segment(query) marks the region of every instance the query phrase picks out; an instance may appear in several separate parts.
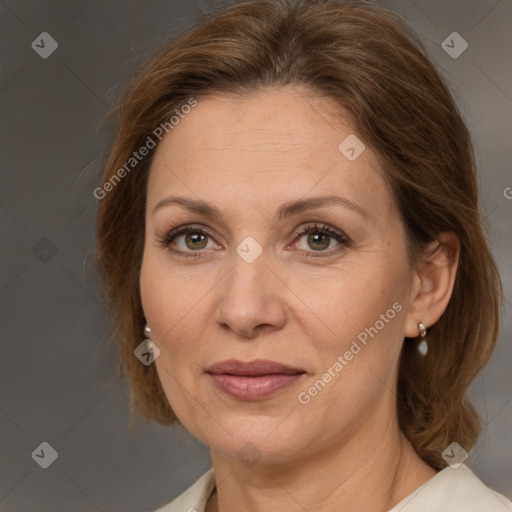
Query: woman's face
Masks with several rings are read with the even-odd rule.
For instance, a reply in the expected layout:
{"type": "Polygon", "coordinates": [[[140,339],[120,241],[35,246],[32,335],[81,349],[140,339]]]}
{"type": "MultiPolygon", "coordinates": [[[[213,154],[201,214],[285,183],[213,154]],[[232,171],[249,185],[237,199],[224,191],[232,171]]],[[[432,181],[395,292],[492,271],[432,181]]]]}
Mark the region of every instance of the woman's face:
{"type": "Polygon", "coordinates": [[[154,362],[171,407],[188,430],[214,450],[229,457],[260,459],[270,462],[285,461],[333,446],[371,429],[375,430],[395,416],[395,378],[410,302],[412,269],[407,258],[403,225],[370,149],[361,147],[350,124],[343,122],[343,114],[330,99],[311,98],[304,89],[268,89],[243,97],[217,96],[203,97],[158,146],[148,181],[145,244],[140,280],[143,307],[152,338],[162,353],[154,362]],[[189,225],[173,237],[173,229],[189,225]],[[331,114],[339,113],[337,122],[331,114]]]}

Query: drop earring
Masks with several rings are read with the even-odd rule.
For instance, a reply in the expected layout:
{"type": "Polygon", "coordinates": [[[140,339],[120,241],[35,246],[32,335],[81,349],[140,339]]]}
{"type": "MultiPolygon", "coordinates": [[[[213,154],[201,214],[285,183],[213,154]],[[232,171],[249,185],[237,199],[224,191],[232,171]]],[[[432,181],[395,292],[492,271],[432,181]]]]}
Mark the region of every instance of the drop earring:
{"type": "Polygon", "coordinates": [[[151,331],[150,327],[146,324],[144,328],[144,336],[145,338],[143,342],[146,346],[147,352],[143,354],[146,358],[146,363],[144,364],[149,364],[155,360],[160,356],[160,349],[151,338],[151,331]]]}
{"type": "Polygon", "coordinates": [[[144,332],[144,338],[143,342],[146,346],[148,351],[153,352],[153,343],[150,337],[151,331],[150,327],[146,324],[145,324],[143,332],[144,332]]]}
{"type": "Polygon", "coordinates": [[[425,356],[428,352],[428,344],[426,338],[427,330],[424,324],[419,322],[418,326],[419,330],[419,334],[421,338],[421,340],[417,348],[419,353],[423,356],[425,356]]]}
{"type": "Polygon", "coordinates": [[[150,337],[152,331],[146,323],[143,330],[143,341],[134,349],[134,353],[137,358],[146,366],[150,365],[153,362],[159,357],[160,353],[160,349],[158,348],[150,337]]]}

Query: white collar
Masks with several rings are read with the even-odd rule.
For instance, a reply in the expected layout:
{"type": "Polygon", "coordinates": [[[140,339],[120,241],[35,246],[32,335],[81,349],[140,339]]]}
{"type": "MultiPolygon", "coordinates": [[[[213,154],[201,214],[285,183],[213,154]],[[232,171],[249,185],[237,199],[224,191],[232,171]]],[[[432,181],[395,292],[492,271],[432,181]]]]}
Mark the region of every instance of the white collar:
{"type": "MultiPolygon", "coordinates": [[[[405,498],[388,512],[512,512],[512,503],[507,498],[487,487],[466,465],[463,464],[456,469],[446,467],[427,482],[405,498]]],[[[215,479],[213,467],[203,475],[188,489],[177,498],[155,512],[204,512],[207,501],[215,489],[215,479]]]]}

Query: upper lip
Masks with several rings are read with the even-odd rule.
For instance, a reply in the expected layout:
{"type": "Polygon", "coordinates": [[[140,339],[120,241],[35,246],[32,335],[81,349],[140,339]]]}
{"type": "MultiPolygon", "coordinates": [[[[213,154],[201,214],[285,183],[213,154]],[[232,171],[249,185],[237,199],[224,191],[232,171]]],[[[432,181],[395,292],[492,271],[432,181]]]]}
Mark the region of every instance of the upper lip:
{"type": "Polygon", "coordinates": [[[231,359],[212,364],[206,371],[207,373],[216,374],[225,374],[245,376],[251,376],[275,374],[296,374],[305,372],[303,369],[295,368],[275,361],[260,359],[244,362],[235,359],[231,359]]]}

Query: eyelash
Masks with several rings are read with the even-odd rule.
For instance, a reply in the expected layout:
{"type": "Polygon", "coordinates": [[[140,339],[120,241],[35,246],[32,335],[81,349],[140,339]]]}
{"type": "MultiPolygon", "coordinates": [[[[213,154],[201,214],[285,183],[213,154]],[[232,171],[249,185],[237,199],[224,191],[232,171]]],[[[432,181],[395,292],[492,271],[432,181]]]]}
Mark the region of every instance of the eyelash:
{"type": "MultiPolygon", "coordinates": [[[[325,224],[316,223],[306,227],[300,231],[294,232],[297,237],[294,242],[311,233],[324,234],[334,239],[341,245],[336,248],[325,251],[312,252],[308,251],[300,251],[307,256],[305,257],[318,258],[330,256],[348,246],[351,242],[348,236],[342,232],[336,230],[325,224]]],[[[159,243],[164,248],[174,253],[184,257],[196,258],[201,256],[204,250],[190,251],[184,251],[173,249],[170,246],[174,239],[183,234],[193,234],[200,233],[212,238],[207,229],[201,226],[186,225],[175,228],[165,235],[159,243]]]]}

